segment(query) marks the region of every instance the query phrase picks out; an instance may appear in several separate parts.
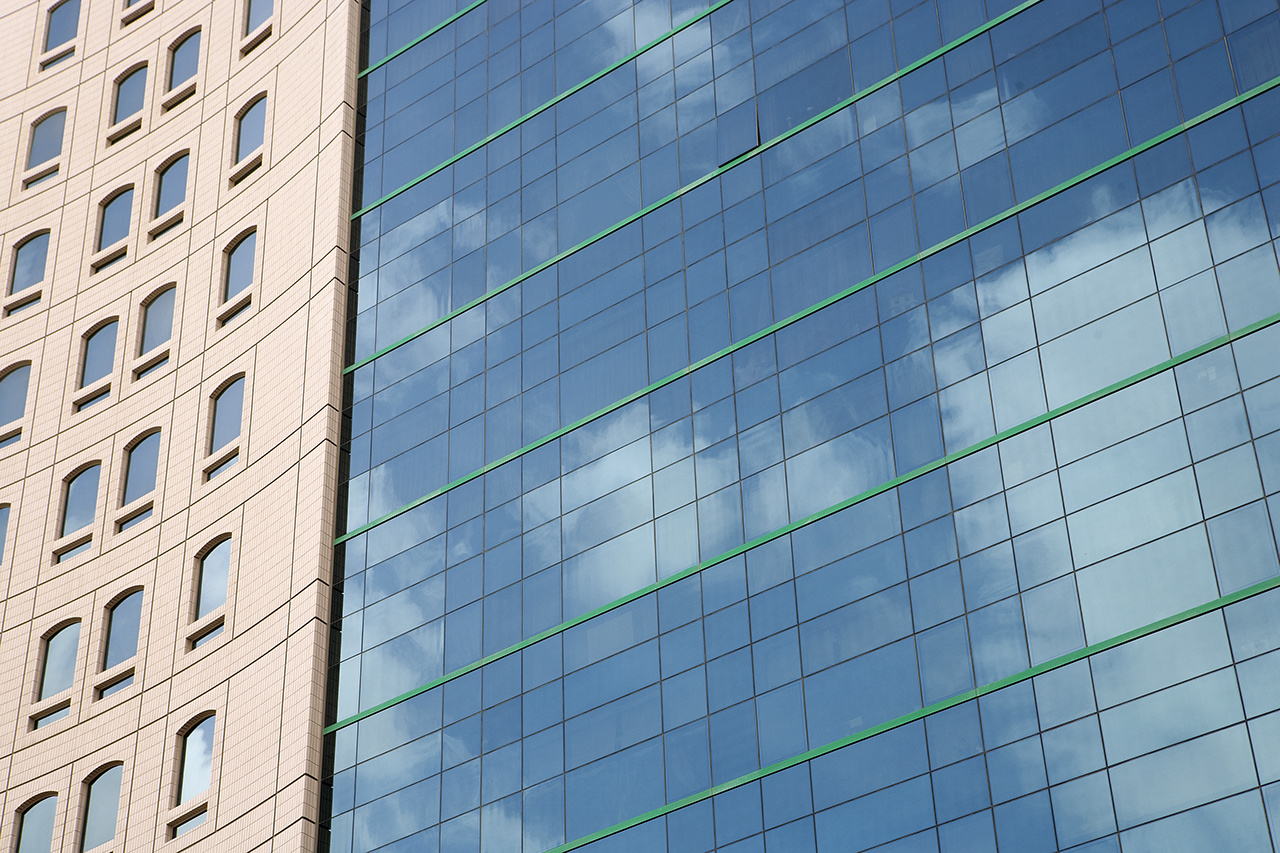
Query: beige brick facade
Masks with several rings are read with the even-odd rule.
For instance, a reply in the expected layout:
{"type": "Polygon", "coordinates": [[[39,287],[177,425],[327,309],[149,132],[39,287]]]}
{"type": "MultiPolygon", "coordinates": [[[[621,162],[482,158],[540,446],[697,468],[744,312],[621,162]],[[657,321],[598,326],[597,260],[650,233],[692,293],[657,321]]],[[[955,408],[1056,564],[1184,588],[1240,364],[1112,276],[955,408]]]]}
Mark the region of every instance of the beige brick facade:
{"type": "Polygon", "coordinates": [[[8,506],[0,582],[0,851],[15,850],[21,810],[49,794],[56,795],[52,850],[80,850],[90,781],[106,766],[122,766],[120,804],[112,850],[315,850],[337,469],[359,13],[359,0],[275,0],[268,22],[246,35],[247,0],[81,0],[75,38],[51,52],[42,48],[53,0],[13,0],[0,9],[0,152],[9,159],[11,178],[0,187],[0,380],[13,366],[31,365],[21,419],[0,426],[0,507],[8,506]],[[216,717],[209,790],[179,803],[183,736],[211,712],[216,717]],[[134,589],[144,592],[137,655],[104,671],[109,609],[134,589]],[[72,688],[38,700],[46,639],[73,621],[80,625],[72,688]],[[128,455],[135,441],[158,429],[161,437],[154,491],[123,504],[128,455]],[[196,610],[201,560],[213,545],[230,537],[226,603],[202,615],[196,610]],[[59,536],[69,478],[100,464],[92,525],[59,536]],[[239,377],[244,390],[239,436],[210,453],[214,397],[239,377]],[[80,388],[86,336],[112,319],[118,323],[109,375],[80,388]],[[166,348],[141,352],[144,311],[152,298],[174,287],[173,332],[166,348]],[[11,294],[17,249],[29,236],[50,233],[44,276],[35,286],[11,294]],[[57,109],[67,110],[61,153],[27,170],[32,126],[57,109]],[[229,248],[249,232],[256,236],[252,285],[229,301],[223,298],[229,248]],[[133,189],[128,238],[100,248],[98,233],[103,204],[128,186],[133,189]],[[184,153],[189,157],[184,201],[155,217],[159,172],[184,153]],[[113,124],[116,83],[145,63],[147,76],[141,113],[113,124]],[[199,65],[193,80],[169,87],[171,48],[198,30],[199,65]],[[239,116],[265,95],[262,149],[236,158],[239,116]],[[175,839],[172,828],[203,809],[205,822],[175,839]],[[65,716],[36,729],[35,719],[65,708],[65,716]],[[100,695],[132,672],[132,685],[100,695]],[[121,529],[149,506],[151,517],[121,529]]]}

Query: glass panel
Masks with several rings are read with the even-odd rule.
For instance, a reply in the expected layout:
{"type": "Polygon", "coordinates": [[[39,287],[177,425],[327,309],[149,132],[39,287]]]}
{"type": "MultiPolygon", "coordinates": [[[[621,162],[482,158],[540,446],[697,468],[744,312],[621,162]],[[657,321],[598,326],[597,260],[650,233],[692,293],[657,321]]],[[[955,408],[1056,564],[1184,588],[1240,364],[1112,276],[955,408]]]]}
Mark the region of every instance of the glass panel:
{"type": "Polygon", "coordinates": [[[143,439],[129,451],[124,498],[124,504],[128,504],[155,489],[161,433],[156,432],[143,439]]]}
{"type": "Polygon", "coordinates": [[[121,764],[110,768],[97,777],[91,784],[88,790],[84,833],[81,843],[81,850],[86,851],[104,844],[112,840],[116,833],[117,817],[123,771],[121,764]]]}
{"type": "Polygon", "coordinates": [[[197,73],[199,58],[200,34],[198,30],[184,39],[173,48],[169,75],[168,88],[171,90],[190,79],[197,73]]]}
{"type": "Polygon", "coordinates": [[[240,241],[231,252],[227,264],[225,299],[229,300],[247,288],[253,281],[255,251],[256,243],[256,232],[251,232],[240,241]]]}
{"type": "Polygon", "coordinates": [[[173,826],[173,831],[174,837],[180,836],[204,823],[207,813],[203,811],[173,826]]]}
{"type": "Polygon", "coordinates": [[[95,464],[77,475],[67,483],[63,520],[59,536],[64,536],[82,529],[92,523],[95,516],[100,470],[100,465],[95,464]]]}
{"type": "Polygon", "coordinates": [[[244,379],[238,379],[223,390],[215,400],[214,407],[210,453],[215,452],[239,436],[241,427],[244,384],[244,379]]]}
{"type": "Polygon", "coordinates": [[[80,387],[85,387],[105,377],[111,372],[113,366],[118,322],[112,321],[91,334],[86,340],[80,387]]]}
{"type": "Polygon", "coordinates": [[[179,803],[184,802],[202,793],[208,789],[211,777],[211,764],[215,723],[216,717],[210,716],[201,722],[186,735],[183,742],[182,768],[179,786],[179,803]]]}
{"type": "Polygon", "coordinates": [[[101,250],[125,238],[129,233],[133,189],[130,188],[118,194],[103,206],[102,211],[101,226],[97,248],[101,250]]]}
{"type": "Polygon", "coordinates": [[[141,613],[144,595],[141,589],[120,600],[111,610],[108,619],[106,652],[103,669],[109,669],[120,663],[131,658],[136,654],[140,628],[141,613]]]}
{"type": "Polygon", "coordinates": [[[4,505],[0,507],[0,564],[3,566],[8,525],[10,513],[10,505],[4,505]]]}
{"type": "Polygon", "coordinates": [[[263,143],[265,122],[265,105],[266,101],[265,97],[256,101],[240,118],[236,150],[236,162],[240,161],[260,147],[263,143]]]}
{"type": "Polygon", "coordinates": [[[273,0],[249,0],[246,24],[246,35],[253,32],[271,16],[273,9],[273,0]]]}
{"type": "Polygon", "coordinates": [[[231,546],[231,539],[222,541],[207,553],[200,564],[198,597],[197,601],[196,618],[202,618],[225,604],[226,600],[231,546]]]}
{"type": "Polygon", "coordinates": [[[7,372],[0,380],[0,425],[8,424],[21,418],[24,412],[30,368],[28,364],[7,372]]]}
{"type": "Polygon", "coordinates": [[[47,254],[50,236],[47,232],[29,239],[18,247],[15,258],[13,278],[11,284],[10,293],[15,293],[41,282],[45,275],[47,254]]]}
{"type": "Polygon", "coordinates": [[[61,153],[66,115],[66,110],[60,110],[38,122],[33,128],[27,165],[29,169],[53,159],[61,153]]]}
{"type": "Polygon", "coordinates": [[[118,124],[128,118],[141,111],[145,94],[146,78],[146,66],[132,72],[117,84],[115,108],[113,114],[112,124],[118,124]]]}
{"type": "MultiPolygon", "coordinates": [[[[17,848],[16,853],[48,853],[52,850],[53,826],[57,803],[57,796],[49,796],[31,806],[19,814],[19,824],[17,848]]],[[[63,5],[74,5],[70,2],[63,5]]]]}
{"type": "Polygon", "coordinates": [[[160,216],[181,204],[185,197],[189,159],[188,155],[184,155],[167,167],[160,175],[157,196],[156,217],[160,216]]]}
{"type": "Polygon", "coordinates": [[[144,354],[169,341],[171,337],[174,301],[177,288],[169,288],[155,297],[145,306],[141,347],[141,353],[144,354]]]}
{"type": "Polygon", "coordinates": [[[67,0],[53,9],[49,13],[44,50],[48,51],[68,42],[75,37],[78,23],[80,0],[67,0]]]}
{"type": "Polygon", "coordinates": [[[39,699],[48,698],[70,688],[74,679],[80,627],[80,623],[76,622],[62,628],[46,641],[39,699]]]}

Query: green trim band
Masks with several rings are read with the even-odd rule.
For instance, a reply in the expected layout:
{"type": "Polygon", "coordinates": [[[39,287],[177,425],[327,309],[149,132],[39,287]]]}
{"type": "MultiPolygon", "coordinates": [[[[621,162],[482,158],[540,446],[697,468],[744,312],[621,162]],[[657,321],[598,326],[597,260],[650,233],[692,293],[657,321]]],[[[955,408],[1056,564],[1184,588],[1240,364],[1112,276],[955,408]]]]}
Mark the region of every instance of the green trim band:
{"type": "Polygon", "coordinates": [[[1280,587],[1280,578],[1273,578],[1122,634],[1055,658],[1010,676],[937,702],[801,754],[772,764],[615,825],[551,849],[546,853],[566,853],[709,798],[830,753],[842,748],[933,715],[957,705],[1019,683],[1121,645],[1280,587]]]}
{"type": "MultiPolygon", "coordinates": [[[[705,18],[733,0],[719,0],[715,4],[623,58],[610,65],[500,129],[464,149],[380,199],[351,214],[350,218],[354,220],[438,173],[558,104],[572,95],[637,58],[644,53],[670,39],[680,32],[705,18]]],[[[486,0],[479,0],[473,7],[486,0]]]]}
{"type": "Polygon", "coordinates": [[[995,434],[972,445],[944,456],[845,500],[744,543],[703,562],[696,564],[599,607],[540,632],[526,639],[326,727],[324,733],[329,734],[526,648],[677,582],[851,507],[947,465],[965,458],[1063,415],[1122,390],[1248,335],[1280,323],[1280,312],[1189,350],[1096,391],[995,434]]]}
{"type": "MultiPolygon", "coordinates": [[[[539,264],[502,285],[476,298],[407,336],[344,368],[344,373],[353,371],[423,335],[446,322],[504,292],[512,287],[571,256],[734,168],[895,82],[904,76],[931,62],[1037,4],[1043,0],[1025,0],[1021,4],[971,32],[938,49],[860,92],[814,116],[782,134],[755,147],[709,173],[618,222],[595,235],[539,264]]],[[[353,220],[403,192],[435,173],[434,169],[380,200],[352,214],[353,220]]]]}
{"type": "Polygon", "coordinates": [[[483,4],[488,0],[475,0],[462,9],[449,16],[439,23],[401,47],[379,60],[375,62],[357,74],[357,79],[365,77],[411,49],[454,23],[483,4]]]}
{"type": "MultiPolygon", "coordinates": [[[[670,375],[632,393],[599,410],[557,430],[421,497],[337,537],[333,544],[339,545],[473,480],[498,467],[514,460],[710,364],[734,353],[878,282],[985,230],[1007,220],[1031,207],[1070,189],[1107,170],[1123,163],[1153,147],[1174,137],[1280,85],[1280,76],[1096,166],[997,215],[892,266],[789,317],[775,323],[670,375]]],[[[347,371],[365,364],[367,360],[347,371]]]]}

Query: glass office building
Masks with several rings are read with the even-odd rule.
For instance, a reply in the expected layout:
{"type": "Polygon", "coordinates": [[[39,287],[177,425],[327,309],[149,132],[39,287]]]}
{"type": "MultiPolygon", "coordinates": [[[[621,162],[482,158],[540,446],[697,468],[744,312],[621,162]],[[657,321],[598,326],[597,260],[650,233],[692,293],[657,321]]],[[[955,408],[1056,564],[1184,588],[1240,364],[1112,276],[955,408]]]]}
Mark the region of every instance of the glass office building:
{"type": "Polygon", "coordinates": [[[339,537],[341,633],[331,661],[329,844],[332,851],[553,851],[707,853],[1272,850],[1280,831],[1280,377],[1280,5],[1274,0],[557,0],[373,0],[364,25],[356,274],[348,339],[345,531],[339,537]]]}

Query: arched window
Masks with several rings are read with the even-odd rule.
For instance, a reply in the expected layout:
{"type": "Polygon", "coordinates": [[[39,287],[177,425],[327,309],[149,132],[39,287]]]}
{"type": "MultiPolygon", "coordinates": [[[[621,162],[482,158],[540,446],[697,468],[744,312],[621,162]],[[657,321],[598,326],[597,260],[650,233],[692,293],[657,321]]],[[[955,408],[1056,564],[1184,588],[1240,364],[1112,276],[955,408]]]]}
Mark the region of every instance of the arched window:
{"type": "Polygon", "coordinates": [[[65,0],[48,11],[48,15],[44,48],[45,53],[70,41],[75,38],[78,26],[80,0],[65,0]]]}
{"type": "Polygon", "coordinates": [[[115,837],[117,824],[123,772],[123,765],[115,764],[101,771],[89,782],[85,808],[84,829],[79,848],[82,853],[108,843],[115,837]]]}
{"type": "Polygon", "coordinates": [[[245,36],[251,34],[270,18],[273,11],[273,0],[248,0],[246,14],[245,36]]]}
{"type": "Polygon", "coordinates": [[[169,342],[171,338],[175,294],[177,289],[171,286],[154,295],[144,306],[143,311],[142,331],[139,355],[143,355],[169,342]]]}
{"type": "Polygon", "coordinates": [[[0,566],[3,566],[5,554],[8,526],[11,507],[7,503],[0,506],[0,566]]]}
{"type": "Polygon", "coordinates": [[[107,637],[102,670],[110,669],[134,657],[137,652],[144,592],[140,590],[136,590],[120,600],[109,609],[107,620],[107,637]]]}
{"type": "Polygon", "coordinates": [[[75,474],[66,484],[62,519],[59,536],[66,536],[89,526],[95,518],[100,469],[100,464],[96,463],[75,474]]]}
{"type": "Polygon", "coordinates": [[[186,153],[168,164],[160,171],[157,184],[155,217],[160,217],[182,204],[185,199],[188,171],[189,157],[186,153]]]}
{"type": "Polygon", "coordinates": [[[49,698],[69,689],[74,681],[75,669],[81,624],[77,621],[64,626],[45,639],[38,697],[39,701],[49,698]]]}
{"type": "Polygon", "coordinates": [[[204,618],[226,604],[231,551],[231,538],[222,540],[203,555],[199,562],[196,608],[196,620],[204,618]]]}
{"type": "Polygon", "coordinates": [[[9,292],[14,294],[44,281],[50,233],[46,231],[30,237],[18,245],[14,259],[14,263],[9,292]]]}
{"type": "Polygon", "coordinates": [[[53,846],[53,833],[57,802],[57,795],[49,794],[20,810],[17,815],[17,842],[16,853],[51,853],[53,846]]]}
{"type": "MultiPolygon", "coordinates": [[[[210,714],[189,727],[181,737],[180,746],[181,757],[179,767],[179,774],[176,786],[178,805],[189,802],[208,791],[212,778],[212,764],[216,719],[216,715],[210,714]]],[[[171,827],[173,836],[179,836],[203,823],[208,811],[203,809],[181,821],[171,827]]]]}
{"type": "Polygon", "coordinates": [[[17,442],[21,436],[21,429],[13,429],[13,424],[20,421],[24,415],[30,371],[30,363],[12,368],[0,376],[0,448],[17,442]]]}
{"type": "Polygon", "coordinates": [[[100,225],[97,246],[98,251],[113,245],[127,237],[130,231],[130,217],[132,206],[133,188],[129,187],[108,199],[101,207],[100,225]]]}
{"type": "Polygon", "coordinates": [[[142,111],[146,86],[147,67],[143,65],[129,73],[117,81],[115,92],[115,101],[112,117],[112,125],[117,125],[142,111]]]}
{"type": "Polygon", "coordinates": [[[233,441],[240,435],[243,405],[244,387],[244,380],[242,376],[225,387],[214,397],[210,447],[210,453],[214,453],[233,441]]]}
{"type": "Polygon", "coordinates": [[[109,375],[113,369],[118,321],[111,320],[90,333],[84,340],[80,387],[84,388],[109,375]]]}
{"type": "Polygon", "coordinates": [[[194,77],[198,71],[200,40],[200,31],[198,30],[184,37],[170,49],[170,63],[167,90],[172,91],[194,77]]]}
{"type": "Polygon", "coordinates": [[[57,157],[61,153],[65,126],[66,110],[61,109],[46,116],[33,124],[26,168],[32,169],[57,157]]]}
{"type": "Polygon", "coordinates": [[[252,284],[254,275],[256,243],[256,231],[251,231],[234,244],[227,254],[224,293],[224,301],[228,301],[243,292],[252,284]]]}
{"type": "Polygon", "coordinates": [[[156,483],[161,433],[157,430],[137,441],[127,452],[126,470],[123,502],[127,505],[154,491],[156,483]]]}
{"type": "Polygon", "coordinates": [[[265,123],[266,97],[264,94],[251,103],[238,117],[235,151],[235,162],[240,163],[262,146],[264,139],[265,123]]]}

